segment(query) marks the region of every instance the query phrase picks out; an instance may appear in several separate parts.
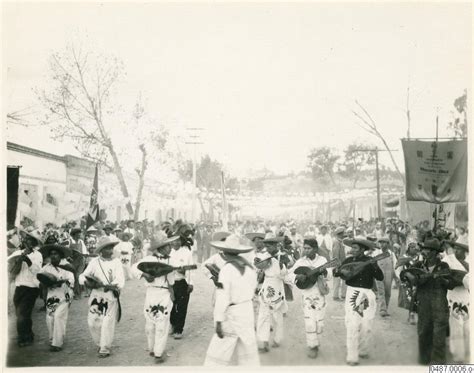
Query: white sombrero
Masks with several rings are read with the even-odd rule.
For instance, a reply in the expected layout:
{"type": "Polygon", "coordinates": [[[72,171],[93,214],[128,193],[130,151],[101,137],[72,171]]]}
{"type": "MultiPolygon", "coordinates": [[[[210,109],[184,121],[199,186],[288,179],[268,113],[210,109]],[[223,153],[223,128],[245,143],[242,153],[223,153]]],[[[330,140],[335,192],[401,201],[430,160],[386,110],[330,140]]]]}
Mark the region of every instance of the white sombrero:
{"type": "Polygon", "coordinates": [[[39,245],[43,245],[44,243],[42,236],[38,229],[28,229],[26,230],[20,229],[20,233],[22,233],[29,236],[33,238],[37,241],[39,245]]]}
{"type": "Polygon", "coordinates": [[[218,249],[228,253],[232,253],[237,254],[249,252],[255,249],[254,247],[241,244],[240,238],[235,234],[231,234],[223,241],[214,241],[210,242],[210,245],[218,249]]]}
{"type": "Polygon", "coordinates": [[[102,236],[98,241],[96,245],[96,249],[95,252],[96,254],[100,254],[103,249],[110,246],[115,247],[116,245],[120,243],[120,241],[116,238],[112,238],[109,236],[102,236]]]}

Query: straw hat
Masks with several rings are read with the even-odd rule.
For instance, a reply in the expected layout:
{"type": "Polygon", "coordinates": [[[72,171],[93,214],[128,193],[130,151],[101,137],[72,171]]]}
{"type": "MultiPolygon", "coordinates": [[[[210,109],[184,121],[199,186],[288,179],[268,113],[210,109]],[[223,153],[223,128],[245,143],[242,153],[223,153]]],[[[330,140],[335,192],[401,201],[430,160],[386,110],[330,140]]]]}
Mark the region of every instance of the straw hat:
{"type": "Polygon", "coordinates": [[[31,229],[25,230],[21,229],[20,232],[26,235],[31,237],[37,241],[39,245],[43,245],[44,243],[42,236],[39,230],[37,229],[31,229]]]}
{"type": "Polygon", "coordinates": [[[251,246],[242,245],[238,236],[234,234],[232,234],[227,237],[225,241],[214,241],[210,242],[210,245],[224,252],[236,254],[244,253],[252,251],[254,248],[251,246]]]}
{"type": "Polygon", "coordinates": [[[215,232],[212,236],[212,241],[223,241],[232,233],[223,231],[217,231],[219,232],[215,232]]]}
{"type": "Polygon", "coordinates": [[[263,240],[264,238],[265,240],[265,234],[263,233],[251,232],[253,233],[246,233],[245,235],[249,240],[253,242],[254,240],[258,238],[263,240]]]}
{"type": "Polygon", "coordinates": [[[111,238],[111,236],[102,236],[98,241],[96,245],[96,248],[95,253],[100,255],[101,251],[105,248],[110,246],[114,247],[120,242],[119,240],[115,238],[111,238]]]}
{"type": "Polygon", "coordinates": [[[152,240],[150,243],[150,245],[149,250],[153,250],[162,248],[162,247],[167,245],[181,238],[179,237],[181,236],[173,236],[171,237],[160,241],[156,240],[152,240]]]}

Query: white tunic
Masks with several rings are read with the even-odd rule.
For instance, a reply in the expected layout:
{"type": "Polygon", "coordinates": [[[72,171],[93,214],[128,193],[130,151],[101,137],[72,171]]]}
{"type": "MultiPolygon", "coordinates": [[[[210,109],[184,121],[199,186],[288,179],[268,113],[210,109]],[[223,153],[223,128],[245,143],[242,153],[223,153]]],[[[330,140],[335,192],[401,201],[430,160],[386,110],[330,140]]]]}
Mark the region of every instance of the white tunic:
{"type": "MultiPolygon", "coordinates": [[[[31,267],[25,262],[23,261],[21,269],[15,279],[15,286],[24,286],[34,288],[39,288],[39,282],[36,277],[41,269],[43,263],[43,259],[42,255],[38,250],[38,248],[34,248],[32,252],[26,256],[32,261],[31,267]]],[[[23,252],[23,250],[17,250],[10,255],[8,259],[21,255],[23,252]]]]}

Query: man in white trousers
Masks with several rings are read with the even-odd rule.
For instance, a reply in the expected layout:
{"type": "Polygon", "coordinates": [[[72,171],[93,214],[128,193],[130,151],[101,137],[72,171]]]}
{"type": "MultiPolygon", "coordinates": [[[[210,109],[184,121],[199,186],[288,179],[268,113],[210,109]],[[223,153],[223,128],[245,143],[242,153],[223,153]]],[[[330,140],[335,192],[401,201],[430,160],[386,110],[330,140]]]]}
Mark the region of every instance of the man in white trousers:
{"type": "MultiPolygon", "coordinates": [[[[469,292],[462,282],[458,281],[453,289],[447,291],[447,297],[449,309],[449,328],[450,332],[449,341],[449,347],[452,354],[454,362],[459,363],[469,363],[470,349],[469,313],[470,301],[469,292]]],[[[454,254],[446,255],[443,260],[449,265],[450,269],[456,270],[464,272],[469,272],[469,262],[467,256],[469,250],[468,245],[458,242],[449,241],[448,243],[454,248],[454,254]]]]}
{"type": "Polygon", "coordinates": [[[347,340],[346,339],[347,351],[346,360],[347,364],[353,366],[359,364],[359,358],[369,358],[369,345],[371,341],[371,334],[373,321],[375,317],[377,307],[375,294],[372,288],[375,280],[383,281],[383,272],[376,263],[368,263],[358,274],[345,274],[341,271],[341,267],[350,263],[361,263],[369,261],[371,258],[363,254],[365,250],[371,250],[375,244],[372,241],[359,239],[348,239],[343,242],[352,248],[350,252],[351,256],[345,259],[341,266],[335,269],[334,275],[339,276],[344,280],[347,286],[345,304],[345,320],[347,340]]]}
{"type": "Polygon", "coordinates": [[[99,348],[98,353],[100,358],[104,358],[110,355],[116,324],[119,318],[119,293],[125,283],[124,273],[121,261],[113,256],[114,247],[120,242],[107,236],[103,236],[97,243],[96,253],[99,257],[93,258],[79,278],[80,283],[92,289],[89,300],[88,326],[94,341],[99,348]]]}
{"type": "Polygon", "coordinates": [[[151,240],[149,249],[152,254],[147,256],[134,265],[132,271],[136,278],[145,278],[146,293],[144,306],[145,328],[149,353],[155,359],[155,363],[164,363],[164,354],[168,338],[170,327],[170,317],[174,299],[173,286],[175,279],[175,273],[173,272],[159,277],[155,277],[138,269],[139,263],[164,263],[170,265],[171,243],[179,240],[179,236],[174,236],[161,241],[151,240]]]}
{"type": "Polygon", "coordinates": [[[222,284],[222,288],[216,289],[216,301],[214,309],[215,332],[213,336],[206,354],[204,366],[225,366],[230,364],[233,354],[237,354],[237,365],[256,366],[260,365],[254,325],[254,315],[252,301],[257,283],[256,272],[252,265],[238,254],[249,252],[254,248],[250,246],[241,245],[238,235],[229,235],[225,241],[212,241],[211,245],[222,251],[226,263],[219,272],[218,282],[222,284]]]}
{"type": "MultiPolygon", "coordinates": [[[[322,294],[317,281],[314,285],[306,289],[301,289],[303,311],[305,323],[306,342],[308,349],[308,357],[313,358],[317,358],[320,344],[320,336],[323,331],[326,306],[326,294],[322,294]]],[[[293,274],[297,268],[306,267],[314,269],[327,263],[327,259],[323,256],[318,254],[318,243],[316,239],[312,237],[308,237],[304,238],[303,255],[295,264],[292,268],[288,277],[295,283],[300,280],[305,280],[306,276],[302,274],[293,274]]],[[[318,276],[327,277],[327,270],[323,270],[318,276]]],[[[322,279],[319,281],[326,281],[322,279]]]]}
{"type": "Polygon", "coordinates": [[[268,352],[271,328],[273,324],[274,335],[272,347],[279,347],[283,339],[284,331],[284,325],[283,314],[287,312],[287,305],[285,301],[284,284],[284,280],[287,274],[287,270],[285,266],[280,267],[279,261],[266,251],[256,253],[254,264],[256,268],[263,271],[264,277],[263,283],[258,294],[259,307],[257,321],[257,340],[260,345],[259,352],[268,352]]]}
{"type": "Polygon", "coordinates": [[[64,341],[69,310],[74,294],[73,290],[74,284],[74,277],[73,273],[60,267],[61,259],[70,256],[70,250],[63,246],[54,244],[43,246],[40,250],[45,258],[50,257],[50,262],[43,267],[39,273],[53,275],[57,281],[47,286],[46,307],[46,322],[49,334],[50,351],[55,352],[61,351],[64,341]]]}

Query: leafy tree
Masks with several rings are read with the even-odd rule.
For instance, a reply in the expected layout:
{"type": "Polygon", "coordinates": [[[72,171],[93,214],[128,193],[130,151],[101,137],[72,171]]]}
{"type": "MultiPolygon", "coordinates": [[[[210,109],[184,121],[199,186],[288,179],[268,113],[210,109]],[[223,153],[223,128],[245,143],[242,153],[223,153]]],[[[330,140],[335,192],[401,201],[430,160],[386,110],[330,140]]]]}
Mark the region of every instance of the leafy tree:
{"type": "Polygon", "coordinates": [[[341,174],[348,179],[352,180],[352,189],[355,189],[358,181],[361,179],[361,171],[364,167],[372,165],[375,163],[375,152],[363,151],[361,150],[367,150],[370,146],[363,144],[354,143],[347,146],[347,147],[344,151],[344,158],[342,166],[341,174]]]}
{"type": "Polygon", "coordinates": [[[460,137],[462,138],[467,137],[467,90],[465,90],[462,96],[456,98],[453,104],[456,111],[452,113],[453,118],[451,122],[448,123],[448,129],[453,133],[455,137],[460,137]]]}
{"type": "Polygon", "coordinates": [[[324,146],[324,147],[313,148],[308,156],[309,161],[308,166],[310,168],[313,179],[320,182],[326,184],[328,180],[334,185],[336,185],[334,178],[335,166],[340,157],[341,156],[337,155],[333,149],[324,146]]]}

